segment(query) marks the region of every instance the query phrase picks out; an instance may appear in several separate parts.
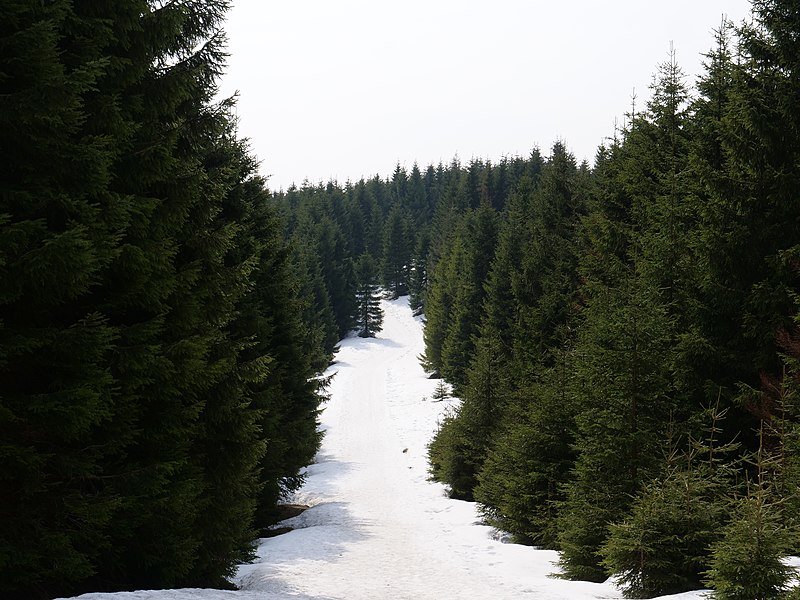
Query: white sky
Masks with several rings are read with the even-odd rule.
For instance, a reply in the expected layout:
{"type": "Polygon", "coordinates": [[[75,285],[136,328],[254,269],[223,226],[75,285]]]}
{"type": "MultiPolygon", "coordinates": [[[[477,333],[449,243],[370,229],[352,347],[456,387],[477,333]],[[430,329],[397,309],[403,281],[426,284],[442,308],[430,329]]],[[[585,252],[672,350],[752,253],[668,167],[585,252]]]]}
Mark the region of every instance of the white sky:
{"type": "Polygon", "coordinates": [[[671,40],[690,84],[701,71],[702,54],[713,46],[712,30],[718,27],[723,13],[736,23],[749,16],[749,0],[526,0],[408,0],[390,3],[384,0],[234,0],[227,24],[229,63],[220,88],[224,96],[239,90],[239,134],[248,138],[272,189],[288,188],[292,182],[353,181],[378,174],[388,177],[398,162],[410,169],[415,160],[423,167],[458,156],[464,163],[473,158],[497,160],[506,155],[527,155],[537,144],[546,155],[555,140],[563,140],[579,160],[592,160],[597,146],[613,133],[616,118],[621,124],[635,88],[638,106],[644,106],[657,65],[667,59],[671,40]]]}

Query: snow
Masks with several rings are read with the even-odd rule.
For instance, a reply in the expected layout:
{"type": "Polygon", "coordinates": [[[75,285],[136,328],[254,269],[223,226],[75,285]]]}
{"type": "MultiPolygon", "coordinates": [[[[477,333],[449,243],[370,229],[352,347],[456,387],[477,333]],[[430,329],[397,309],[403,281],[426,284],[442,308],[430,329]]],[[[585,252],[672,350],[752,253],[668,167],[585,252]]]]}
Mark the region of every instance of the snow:
{"type": "MultiPolygon", "coordinates": [[[[437,382],[426,378],[417,358],[423,351],[421,320],[412,316],[406,298],[381,303],[385,313],[384,328],[375,339],[345,338],[328,374],[335,374],[321,420],[326,435],[315,463],[308,467],[306,485],[289,501],[312,507],[279,525],[295,528],[287,534],[259,540],[256,561],[239,567],[233,582],[242,589],[235,592],[193,589],[84,594],[80,600],[405,600],[472,598],[557,600],[606,599],[623,598],[611,581],[601,584],[567,581],[551,577],[556,571],[557,553],[503,542],[501,533],[481,524],[474,504],[447,498],[444,486],[429,481],[425,449],[443,414],[456,404],[455,398],[433,403],[431,397],[437,382]]],[[[702,591],[666,597],[672,600],[698,600],[706,596],[702,591]]]]}

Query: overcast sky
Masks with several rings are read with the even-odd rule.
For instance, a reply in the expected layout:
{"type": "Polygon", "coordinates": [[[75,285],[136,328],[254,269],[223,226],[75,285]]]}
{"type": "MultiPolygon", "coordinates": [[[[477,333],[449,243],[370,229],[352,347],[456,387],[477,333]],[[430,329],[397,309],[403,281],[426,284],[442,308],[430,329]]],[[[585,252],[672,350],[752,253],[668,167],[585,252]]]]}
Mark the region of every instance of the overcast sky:
{"type": "Polygon", "coordinates": [[[406,0],[398,3],[381,0],[234,0],[227,24],[229,63],[220,91],[226,96],[238,90],[239,135],[248,137],[271,189],[287,188],[293,183],[356,180],[377,174],[388,177],[398,162],[410,169],[416,160],[422,167],[458,156],[464,163],[475,157],[495,161],[508,155],[526,155],[537,145],[546,156],[554,141],[563,140],[578,159],[592,162],[596,147],[613,134],[615,119],[621,123],[635,89],[641,107],[649,97],[649,86],[658,64],[667,60],[671,41],[690,85],[701,71],[701,54],[713,47],[713,32],[724,14],[737,23],[749,16],[749,0],[526,0],[406,0]]]}

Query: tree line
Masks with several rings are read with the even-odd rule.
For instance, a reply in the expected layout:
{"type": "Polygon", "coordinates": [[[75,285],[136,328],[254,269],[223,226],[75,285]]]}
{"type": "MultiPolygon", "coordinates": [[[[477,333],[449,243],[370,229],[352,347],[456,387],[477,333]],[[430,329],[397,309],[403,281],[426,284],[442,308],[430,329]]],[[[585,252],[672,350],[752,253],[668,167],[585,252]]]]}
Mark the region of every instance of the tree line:
{"type": "Polygon", "coordinates": [[[629,597],[649,597],[711,586],[717,598],[773,598],[782,596],[797,576],[781,560],[800,550],[798,534],[798,435],[800,219],[800,155],[797,39],[800,23],[797,2],[754,2],[752,22],[736,27],[727,22],[718,30],[696,90],[689,89],[673,55],[658,68],[647,105],[631,108],[624,127],[597,154],[593,170],[578,164],[560,143],[498,207],[489,198],[476,208],[456,215],[429,260],[429,286],[425,295],[427,365],[451,382],[464,401],[457,413],[444,421],[429,450],[434,476],[450,485],[454,497],[478,500],[488,521],[537,546],[558,549],[563,577],[601,581],[615,574],[629,597]]]}
{"type": "Polygon", "coordinates": [[[0,8],[0,410],[0,597],[32,599],[94,591],[226,585],[237,564],[251,557],[258,530],[275,518],[279,497],[301,484],[300,468],[312,460],[320,441],[316,419],[324,390],[317,374],[327,365],[330,349],[305,315],[314,308],[305,290],[314,284],[297,265],[300,260],[283,233],[283,223],[244,140],[238,138],[232,100],[215,101],[216,83],[224,64],[223,18],[229,2],[215,0],[47,1],[8,0],[0,8]]]}

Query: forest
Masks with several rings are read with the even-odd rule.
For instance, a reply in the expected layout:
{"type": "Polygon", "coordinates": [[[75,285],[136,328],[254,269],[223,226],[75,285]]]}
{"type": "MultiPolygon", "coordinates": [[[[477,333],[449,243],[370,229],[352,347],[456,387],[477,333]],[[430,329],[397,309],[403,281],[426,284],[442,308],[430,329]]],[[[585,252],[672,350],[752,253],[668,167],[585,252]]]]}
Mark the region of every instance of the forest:
{"type": "Polygon", "coordinates": [[[522,543],[559,550],[563,577],[599,582],[615,574],[628,597],[649,597],[708,587],[722,600],[788,597],[795,574],[781,559],[800,553],[800,7],[788,0],[754,0],[752,21],[717,28],[697,84],[690,84],[672,54],[656,70],[647,101],[632,100],[623,125],[598,149],[593,164],[577,163],[566,141],[520,156],[404,168],[356,182],[309,183],[271,193],[236,126],[233,100],[215,101],[216,82],[224,68],[224,0],[4,3],[0,23],[0,528],[0,596],[36,599],[92,591],[187,586],[219,586],[252,552],[251,541],[276,518],[279,499],[302,484],[299,469],[311,461],[321,440],[315,424],[326,393],[322,373],[344,335],[375,335],[381,324],[376,295],[410,296],[412,308],[425,318],[425,354],[419,358],[432,377],[444,380],[463,404],[442,423],[428,450],[432,476],[448,485],[453,497],[478,502],[485,519],[522,543]]]}

